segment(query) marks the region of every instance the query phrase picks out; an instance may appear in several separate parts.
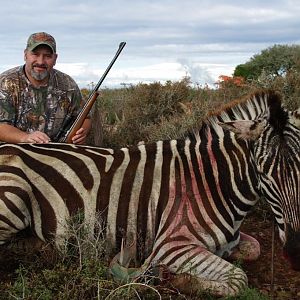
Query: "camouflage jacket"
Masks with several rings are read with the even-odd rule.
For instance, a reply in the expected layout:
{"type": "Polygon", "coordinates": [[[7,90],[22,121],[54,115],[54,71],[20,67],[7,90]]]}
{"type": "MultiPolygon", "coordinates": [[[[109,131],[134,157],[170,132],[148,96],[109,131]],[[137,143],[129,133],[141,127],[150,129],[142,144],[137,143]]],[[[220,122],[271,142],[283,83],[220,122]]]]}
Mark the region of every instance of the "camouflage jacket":
{"type": "Polygon", "coordinates": [[[0,74],[0,123],[4,123],[12,125],[26,132],[40,131],[45,132],[48,136],[53,137],[58,131],[66,114],[70,112],[76,116],[82,103],[82,98],[81,93],[76,83],[70,76],[55,69],[51,72],[48,85],[38,88],[34,87],[27,78],[24,71],[24,66],[19,66],[6,71],[0,74]]]}

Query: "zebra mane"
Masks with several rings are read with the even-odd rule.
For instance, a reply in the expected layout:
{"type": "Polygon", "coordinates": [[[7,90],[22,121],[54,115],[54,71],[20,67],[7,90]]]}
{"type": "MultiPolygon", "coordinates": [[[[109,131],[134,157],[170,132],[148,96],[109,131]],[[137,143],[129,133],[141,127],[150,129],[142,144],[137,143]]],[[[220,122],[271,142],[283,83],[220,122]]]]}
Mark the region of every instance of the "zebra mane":
{"type": "Polygon", "coordinates": [[[238,120],[250,120],[267,119],[269,123],[274,129],[278,134],[282,134],[285,127],[288,121],[288,112],[283,108],[282,103],[281,96],[278,92],[271,90],[262,90],[246,96],[239,100],[235,100],[227,104],[226,104],[216,111],[210,113],[204,123],[205,124],[213,126],[216,130],[219,122],[226,122],[238,120]]]}

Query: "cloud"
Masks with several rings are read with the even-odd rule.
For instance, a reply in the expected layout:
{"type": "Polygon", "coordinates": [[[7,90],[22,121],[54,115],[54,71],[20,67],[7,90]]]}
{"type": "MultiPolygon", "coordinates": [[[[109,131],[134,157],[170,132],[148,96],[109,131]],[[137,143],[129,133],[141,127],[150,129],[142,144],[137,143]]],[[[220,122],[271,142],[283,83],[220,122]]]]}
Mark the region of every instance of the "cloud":
{"type": "Polygon", "coordinates": [[[74,77],[82,85],[92,81],[96,81],[107,66],[117,49],[119,42],[126,41],[127,45],[104,83],[130,82],[129,83],[180,79],[187,74],[198,83],[206,82],[213,83],[220,74],[231,75],[236,65],[243,63],[262,50],[275,44],[292,44],[299,43],[300,11],[300,2],[296,0],[279,1],[273,0],[260,1],[255,0],[244,3],[231,0],[187,0],[183,1],[175,0],[112,0],[108,1],[88,0],[84,1],[74,0],[34,0],[27,2],[18,0],[7,2],[0,9],[0,71],[23,63],[23,53],[28,35],[37,31],[46,31],[54,35],[57,41],[59,54],[57,67],[74,77]]]}
{"type": "MultiPolygon", "coordinates": [[[[138,67],[116,68],[111,70],[103,83],[103,87],[108,87],[112,86],[117,87],[124,83],[129,84],[148,83],[158,81],[158,73],[159,75],[159,81],[164,82],[168,80],[177,80],[183,78],[187,73],[180,63],[163,63],[161,64],[157,64],[149,65],[142,67],[138,67]]],[[[105,70],[106,69],[95,69],[91,66],[87,64],[58,64],[57,68],[64,71],[73,77],[77,79],[78,84],[82,86],[87,86],[93,82],[95,83],[99,81],[105,70]]]]}

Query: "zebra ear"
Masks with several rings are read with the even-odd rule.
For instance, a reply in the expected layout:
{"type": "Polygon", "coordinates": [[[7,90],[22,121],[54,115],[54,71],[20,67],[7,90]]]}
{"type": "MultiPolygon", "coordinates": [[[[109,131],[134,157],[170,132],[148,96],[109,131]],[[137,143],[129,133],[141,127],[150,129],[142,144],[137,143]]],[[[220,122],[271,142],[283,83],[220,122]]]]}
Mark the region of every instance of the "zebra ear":
{"type": "Polygon", "coordinates": [[[300,108],[299,108],[296,110],[291,112],[289,116],[289,119],[290,123],[299,128],[300,128],[300,108]]]}
{"type": "Polygon", "coordinates": [[[264,118],[259,120],[241,120],[225,122],[219,122],[219,124],[223,129],[231,131],[235,133],[239,138],[247,140],[256,140],[260,135],[266,126],[267,122],[264,118]]]}

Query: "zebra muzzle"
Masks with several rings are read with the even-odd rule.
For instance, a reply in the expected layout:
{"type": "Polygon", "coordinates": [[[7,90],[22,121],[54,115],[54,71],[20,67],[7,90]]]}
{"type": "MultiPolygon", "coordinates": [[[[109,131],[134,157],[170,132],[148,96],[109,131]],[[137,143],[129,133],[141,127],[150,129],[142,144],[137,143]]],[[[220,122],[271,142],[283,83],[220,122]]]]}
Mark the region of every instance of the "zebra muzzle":
{"type": "Polygon", "coordinates": [[[287,224],[286,229],[287,227],[286,234],[286,241],[283,248],[283,254],[286,259],[290,262],[291,266],[292,269],[296,271],[300,271],[300,231],[294,231],[290,224],[287,224]]]}

